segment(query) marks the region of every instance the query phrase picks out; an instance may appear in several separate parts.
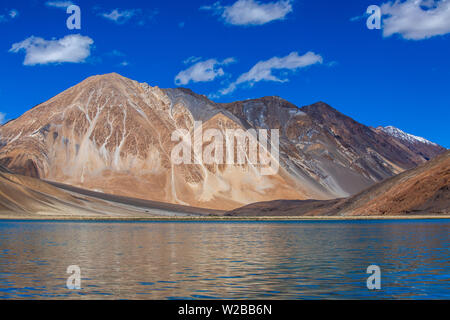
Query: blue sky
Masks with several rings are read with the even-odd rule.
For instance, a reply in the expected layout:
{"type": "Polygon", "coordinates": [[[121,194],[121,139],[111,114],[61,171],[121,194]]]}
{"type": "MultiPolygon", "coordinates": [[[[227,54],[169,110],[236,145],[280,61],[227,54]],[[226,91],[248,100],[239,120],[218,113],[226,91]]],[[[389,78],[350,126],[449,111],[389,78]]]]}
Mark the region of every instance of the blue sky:
{"type": "Polygon", "coordinates": [[[177,1],[72,1],[81,8],[81,30],[69,30],[66,25],[68,1],[2,0],[0,6],[0,120],[16,118],[31,108],[92,75],[115,72],[136,80],[164,88],[180,86],[188,87],[219,102],[226,102],[272,95],[280,96],[301,107],[321,100],[360,122],[371,126],[392,125],[412,134],[421,136],[450,148],[450,113],[450,0],[402,1],[388,4],[386,0],[349,0],[345,1],[319,0],[229,0],[220,2],[203,0],[177,1]],[[379,5],[382,13],[381,29],[368,29],[365,23],[369,16],[365,13],[369,5],[379,5]]]}

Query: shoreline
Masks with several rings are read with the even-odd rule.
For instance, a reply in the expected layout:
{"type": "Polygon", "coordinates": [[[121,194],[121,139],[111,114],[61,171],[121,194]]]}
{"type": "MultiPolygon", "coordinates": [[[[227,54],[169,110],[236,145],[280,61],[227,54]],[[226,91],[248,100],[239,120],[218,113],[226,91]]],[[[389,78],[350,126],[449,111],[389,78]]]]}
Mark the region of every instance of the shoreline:
{"type": "Polygon", "coordinates": [[[293,217],[287,216],[273,217],[275,216],[247,217],[230,217],[208,216],[170,217],[157,216],[149,217],[105,217],[65,216],[18,216],[0,215],[0,221],[9,221],[38,222],[42,221],[63,222],[68,222],[72,221],[77,222],[233,222],[238,221],[259,222],[296,221],[345,221],[398,220],[427,220],[450,219],[450,215],[421,215],[407,216],[403,215],[381,216],[299,216],[293,217]]]}

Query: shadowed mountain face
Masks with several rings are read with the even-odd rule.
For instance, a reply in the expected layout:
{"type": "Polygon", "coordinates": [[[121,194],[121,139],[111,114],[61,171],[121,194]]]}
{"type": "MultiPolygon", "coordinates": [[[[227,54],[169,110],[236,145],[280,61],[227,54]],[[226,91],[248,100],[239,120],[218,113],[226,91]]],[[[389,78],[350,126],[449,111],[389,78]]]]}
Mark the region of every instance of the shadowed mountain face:
{"type": "Polygon", "coordinates": [[[63,218],[78,217],[91,218],[145,218],[158,217],[221,214],[222,212],[217,211],[149,201],[103,194],[55,183],[48,183],[42,180],[13,173],[0,165],[0,216],[11,218],[32,218],[41,217],[50,218],[54,217],[63,218]]]}
{"type": "Polygon", "coordinates": [[[450,214],[450,150],[420,166],[402,173],[377,184],[349,198],[324,201],[313,200],[299,201],[280,200],[276,201],[256,203],[226,213],[227,216],[371,216],[417,214],[450,214]]]}
{"type": "Polygon", "coordinates": [[[110,194],[205,208],[232,209],[254,202],[281,199],[331,199],[352,195],[377,182],[420,164],[444,151],[442,147],[417,140],[412,142],[378,129],[369,128],[343,115],[324,103],[318,103],[301,109],[277,96],[226,104],[217,104],[187,89],[162,89],[128,79],[116,74],[108,74],[89,78],[28,112],[19,118],[0,127],[0,164],[17,173],[110,194]],[[194,132],[194,121],[203,121],[203,129],[212,128],[220,130],[225,136],[226,129],[280,129],[280,170],[275,175],[262,175],[252,164],[238,165],[172,164],[171,153],[177,142],[171,141],[172,133],[179,128],[194,132]]]}

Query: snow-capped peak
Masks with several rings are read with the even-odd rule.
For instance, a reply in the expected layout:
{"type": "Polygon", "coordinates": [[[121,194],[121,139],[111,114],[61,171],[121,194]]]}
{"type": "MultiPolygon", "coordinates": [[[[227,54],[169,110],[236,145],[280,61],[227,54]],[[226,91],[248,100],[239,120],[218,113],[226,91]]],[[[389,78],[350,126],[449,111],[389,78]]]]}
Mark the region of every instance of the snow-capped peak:
{"type": "Polygon", "coordinates": [[[433,145],[438,145],[434,143],[421,137],[412,135],[405,132],[395,127],[391,126],[387,126],[385,127],[378,127],[378,129],[392,136],[401,140],[410,142],[411,143],[415,143],[419,142],[421,143],[433,145]]]}

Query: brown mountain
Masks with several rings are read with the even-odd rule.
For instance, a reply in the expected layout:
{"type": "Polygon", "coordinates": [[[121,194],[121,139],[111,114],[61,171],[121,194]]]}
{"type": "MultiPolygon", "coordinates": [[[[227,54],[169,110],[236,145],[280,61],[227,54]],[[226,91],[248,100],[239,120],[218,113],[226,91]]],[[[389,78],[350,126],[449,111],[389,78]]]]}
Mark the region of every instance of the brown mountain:
{"type": "MultiPolygon", "coordinates": [[[[187,89],[162,89],[128,79],[115,73],[90,78],[32,109],[19,118],[0,127],[0,164],[17,173],[109,194],[204,208],[232,209],[254,202],[279,199],[330,199],[352,195],[375,183],[423,163],[445,149],[434,144],[415,150],[403,140],[379,130],[370,128],[356,122],[323,103],[300,108],[278,97],[269,97],[226,104],[218,104],[187,89]],[[194,132],[194,121],[203,121],[203,129],[216,128],[225,135],[226,129],[280,129],[280,170],[275,175],[262,175],[254,165],[222,165],[188,164],[176,165],[171,162],[171,152],[177,143],[170,140],[172,133],[179,128],[194,132]]],[[[420,148],[420,140],[415,148],[420,148]]]]}
{"type": "Polygon", "coordinates": [[[450,214],[450,150],[419,167],[409,170],[375,185],[350,198],[325,201],[312,200],[300,201],[280,200],[253,204],[225,213],[229,216],[370,216],[418,214],[424,215],[433,214],[450,214]]]}

